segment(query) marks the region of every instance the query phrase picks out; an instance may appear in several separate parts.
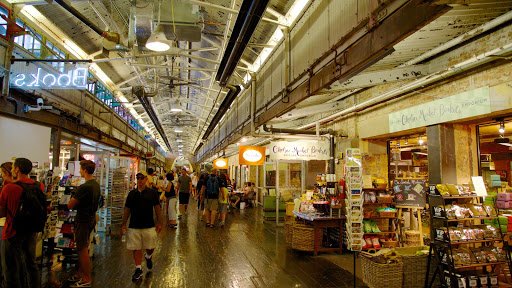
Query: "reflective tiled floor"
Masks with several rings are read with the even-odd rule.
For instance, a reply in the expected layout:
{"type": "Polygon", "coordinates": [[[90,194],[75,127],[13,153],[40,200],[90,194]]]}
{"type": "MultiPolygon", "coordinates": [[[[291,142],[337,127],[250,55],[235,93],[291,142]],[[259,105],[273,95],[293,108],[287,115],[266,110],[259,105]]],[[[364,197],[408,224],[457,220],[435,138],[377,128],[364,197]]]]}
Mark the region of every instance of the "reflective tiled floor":
{"type": "MultiPolygon", "coordinates": [[[[159,245],[153,257],[154,265],[153,273],[138,284],[130,282],[134,267],[130,252],[125,249],[124,244],[120,240],[107,238],[96,249],[94,260],[94,287],[253,287],[353,287],[353,275],[322,256],[314,257],[310,254],[297,252],[290,249],[285,244],[283,227],[277,228],[273,222],[263,222],[260,209],[249,209],[235,212],[228,215],[227,225],[223,228],[207,228],[199,219],[197,210],[191,209],[185,219],[180,221],[178,230],[167,229],[161,233],[159,245]]],[[[358,287],[362,287],[362,283],[358,280],[358,287]]],[[[333,254],[328,257],[337,257],[333,254]]]]}

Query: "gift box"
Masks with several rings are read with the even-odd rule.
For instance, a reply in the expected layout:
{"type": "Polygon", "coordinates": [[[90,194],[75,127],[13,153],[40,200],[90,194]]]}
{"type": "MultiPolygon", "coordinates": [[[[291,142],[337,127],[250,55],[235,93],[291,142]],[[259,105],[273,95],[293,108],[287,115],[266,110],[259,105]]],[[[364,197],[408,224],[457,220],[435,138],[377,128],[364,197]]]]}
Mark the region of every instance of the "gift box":
{"type": "Polygon", "coordinates": [[[508,209],[512,207],[512,201],[508,201],[498,200],[496,202],[496,207],[499,209],[508,209]]]}
{"type": "Polygon", "coordinates": [[[512,201],[512,193],[498,193],[497,196],[497,200],[508,201],[512,201]]]}

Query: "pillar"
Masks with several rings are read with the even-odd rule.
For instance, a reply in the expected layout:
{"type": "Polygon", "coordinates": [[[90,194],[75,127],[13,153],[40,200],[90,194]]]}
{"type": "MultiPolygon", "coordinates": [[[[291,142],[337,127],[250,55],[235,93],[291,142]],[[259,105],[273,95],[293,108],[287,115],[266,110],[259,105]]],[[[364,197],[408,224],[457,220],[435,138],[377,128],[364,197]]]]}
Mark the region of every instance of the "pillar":
{"type": "Polygon", "coordinates": [[[454,128],[452,124],[440,124],[427,127],[427,139],[429,171],[429,184],[457,184],[456,153],[455,145],[454,128]]]}
{"type": "Polygon", "coordinates": [[[52,151],[52,169],[54,169],[59,166],[60,160],[60,156],[61,144],[60,146],[61,140],[61,132],[62,132],[61,128],[52,128],[51,131],[52,151]]]}

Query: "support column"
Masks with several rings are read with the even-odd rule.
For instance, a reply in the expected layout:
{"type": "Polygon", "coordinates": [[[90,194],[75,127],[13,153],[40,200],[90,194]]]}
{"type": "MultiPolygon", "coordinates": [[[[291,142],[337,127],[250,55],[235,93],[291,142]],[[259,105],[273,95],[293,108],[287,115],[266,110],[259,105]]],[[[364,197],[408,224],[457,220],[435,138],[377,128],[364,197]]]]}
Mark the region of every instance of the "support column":
{"type": "Polygon", "coordinates": [[[61,132],[62,132],[61,128],[52,128],[51,131],[52,151],[52,169],[54,169],[59,166],[60,160],[60,156],[61,144],[60,146],[61,140],[61,132]]]}
{"type": "Polygon", "coordinates": [[[443,184],[441,183],[457,184],[456,158],[455,145],[454,128],[452,124],[440,124],[427,127],[427,137],[429,172],[429,184],[443,184]]]}

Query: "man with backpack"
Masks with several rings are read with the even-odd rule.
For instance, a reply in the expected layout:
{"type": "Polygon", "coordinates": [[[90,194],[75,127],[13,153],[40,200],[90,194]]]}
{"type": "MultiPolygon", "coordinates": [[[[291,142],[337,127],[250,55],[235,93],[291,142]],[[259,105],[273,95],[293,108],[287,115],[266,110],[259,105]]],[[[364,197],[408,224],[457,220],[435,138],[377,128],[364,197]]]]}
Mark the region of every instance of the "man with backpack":
{"type": "Polygon", "coordinates": [[[14,162],[12,170],[12,174],[17,181],[4,186],[0,196],[0,217],[6,217],[6,220],[2,235],[3,244],[1,254],[5,282],[5,286],[11,288],[22,288],[26,287],[37,288],[41,288],[41,282],[35,257],[36,241],[37,232],[42,232],[46,221],[46,197],[44,193],[44,185],[29,178],[29,175],[32,169],[32,162],[25,158],[17,158],[14,162]]]}
{"type": "Polygon", "coordinates": [[[78,187],[77,191],[70,200],[68,204],[68,208],[77,210],[75,221],[75,243],[79,257],[79,269],[77,274],[69,280],[74,283],[70,287],[91,287],[92,280],[91,275],[92,268],[89,253],[90,236],[96,224],[96,214],[101,193],[100,186],[94,178],[93,174],[95,170],[95,162],[88,160],[82,160],[80,163],[80,173],[86,182],[78,187]]]}
{"type": "Polygon", "coordinates": [[[204,191],[203,195],[205,195],[205,209],[206,227],[210,227],[213,228],[215,223],[216,216],[219,204],[218,200],[220,191],[220,183],[219,178],[215,169],[214,169],[208,177],[206,181],[206,185],[202,187],[204,191]]]}

